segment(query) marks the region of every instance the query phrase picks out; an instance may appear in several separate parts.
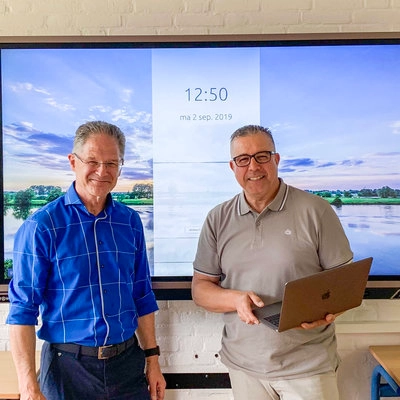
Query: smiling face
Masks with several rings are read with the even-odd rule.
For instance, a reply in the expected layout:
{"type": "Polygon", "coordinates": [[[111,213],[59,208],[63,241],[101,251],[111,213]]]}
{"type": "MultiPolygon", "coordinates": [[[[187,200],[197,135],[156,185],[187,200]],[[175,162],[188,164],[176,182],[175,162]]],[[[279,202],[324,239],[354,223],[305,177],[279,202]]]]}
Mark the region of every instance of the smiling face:
{"type": "Polygon", "coordinates": [[[80,146],[76,149],[76,154],[69,154],[69,159],[71,167],[76,175],[75,189],[83,202],[89,211],[96,214],[101,211],[104,207],[107,196],[116,185],[120,172],[120,168],[114,168],[104,165],[104,163],[114,163],[118,164],[121,158],[117,139],[104,133],[97,133],[90,136],[85,143],[80,146]],[[100,165],[90,165],[91,160],[101,163],[100,165]]]}
{"type": "MultiPolygon", "coordinates": [[[[257,163],[253,157],[247,167],[238,167],[232,159],[230,162],[230,166],[234,173],[237,181],[244,191],[247,202],[257,211],[260,212],[273,200],[279,188],[278,167],[280,157],[278,153],[272,155],[269,162],[262,164],[257,163]]],[[[270,138],[262,133],[257,133],[244,136],[236,137],[231,144],[231,158],[245,154],[252,155],[261,151],[275,151],[274,145],[270,138]]]]}

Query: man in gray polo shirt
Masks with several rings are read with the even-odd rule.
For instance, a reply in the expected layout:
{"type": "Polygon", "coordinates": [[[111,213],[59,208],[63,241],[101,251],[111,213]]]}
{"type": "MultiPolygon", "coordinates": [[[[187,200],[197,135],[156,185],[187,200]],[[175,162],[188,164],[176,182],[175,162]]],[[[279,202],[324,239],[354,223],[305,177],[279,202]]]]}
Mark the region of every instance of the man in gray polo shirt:
{"type": "Polygon", "coordinates": [[[282,300],[284,284],[288,281],[350,262],[354,256],[339,220],[332,208],[326,200],[286,184],[278,176],[279,153],[276,152],[273,138],[269,130],[261,126],[249,125],[236,130],[231,137],[231,157],[230,166],[243,191],[230,200],[219,205],[210,211],[203,226],[194,263],[194,274],[192,284],[192,293],[195,303],[210,311],[224,313],[224,324],[221,354],[221,360],[228,367],[235,400],[281,400],[335,400],[339,399],[336,372],[339,362],[337,353],[334,323],[335,315],[328,314],[325,319],[303,324],[298,328],[279,333],[259,323],[251,309],[282,300]]]}

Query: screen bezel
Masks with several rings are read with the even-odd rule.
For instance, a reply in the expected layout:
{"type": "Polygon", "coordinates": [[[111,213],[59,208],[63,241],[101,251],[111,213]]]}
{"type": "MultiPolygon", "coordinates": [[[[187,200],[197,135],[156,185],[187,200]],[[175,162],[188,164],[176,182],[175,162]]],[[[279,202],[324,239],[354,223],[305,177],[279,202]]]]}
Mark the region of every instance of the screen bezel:
{"type": "MultiPolygon", "coordinates": [[[[8,36],[0,37],[0,49],[15,48],[80,48],[84,47],[93,48],[158,48],[189,47],[218,47],[223,46],[236,47],[240,42],[240,46],[256,46],[268,44],[270,46],[294,45],[299,46],[339,45],[376,44],[400,44],[400,34],[395,32],[366,32],[364,33],[314,33],[292,34],[236,34],[214,35],[191,35],[177,36],[173,35],[145,36],[8,36]]],[[[190,292],[192,276],[179,277],[175,276],[161,277],[153,276],[152,281],[157,297],[163,299],[191,299],[190,292]]],[[[398,275],[373,275],[369,276],[367,288],[395,288],[400,287],[400,274],[398,275]]],[[[0,295],[7,292],[8,280],[0,284],[0,295]]],[[[4,265],[0,265],[0,272],[2,277],[4,273],[4,265]]],[[[0,240],[3,240],[3,232],[0,231],[0,240]]],[[[3,165],[1,164],[1,176],[3,176],[3,165]]],[[[3,215],[1,223],[3,227],[3,215]]]]}

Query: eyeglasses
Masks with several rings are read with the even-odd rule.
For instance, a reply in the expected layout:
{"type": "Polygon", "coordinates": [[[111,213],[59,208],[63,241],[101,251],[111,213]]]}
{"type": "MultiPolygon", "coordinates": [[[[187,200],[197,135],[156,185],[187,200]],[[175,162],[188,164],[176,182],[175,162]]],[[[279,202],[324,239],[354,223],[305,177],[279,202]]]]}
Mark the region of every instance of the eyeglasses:
{"type": "Polygon", "coordinates": [[[116,171],[117,170],[121,168],[124,163],[124,160],[122,159],[118,162],[99,162],[94,160],[88,161],[84,160],[75,153],[72,154],[79,159],[82,163],[87,165],[88,166],[92,169],[97,169],[102,165],[104,165],[107,169],[116,171]]]}
{"type": "Polygon", "coordinates": [[[239,155],[233,158],[233,160],[238,167],[245,167],[251,164],[251,160],[253,157],[257,163],[262,164],[268,163],[271,159],[272,154],[273,155],[277,153],[274,151],[262,151],[251,155],[247,154],[245,154],[239,155]]]}

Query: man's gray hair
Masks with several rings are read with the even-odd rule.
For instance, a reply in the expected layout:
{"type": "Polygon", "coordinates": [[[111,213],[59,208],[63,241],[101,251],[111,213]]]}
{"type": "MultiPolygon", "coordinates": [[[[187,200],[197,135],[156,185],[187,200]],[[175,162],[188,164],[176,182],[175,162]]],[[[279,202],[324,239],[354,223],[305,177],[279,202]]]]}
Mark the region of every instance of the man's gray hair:
{"type": "Polygon", "coordinates": [[[76,131],[73,146],[73,152],[77,152],[81,146],[83,146],[90,137],[94,135],[102,133],[113,137],[117,140],[120,154],[121,158],[123,158],[125,153],[125,145],[126,141],[124,133],[115,125],[102,121],[89,121],[79,126],[76,131]]]}
{"type": "Polygon", "coordinates": [[[275,143],[271,132],[269,128],[266,128],[259,125],[246,125],[242,127],[233,132],[233,133],[230,138],[230,142],[232,145],[232,143],[236,138],[248,136],[261,133],[268,137],[271,141],[273,145],[274,149],[273,149],[275,152],[275,143]]]}

